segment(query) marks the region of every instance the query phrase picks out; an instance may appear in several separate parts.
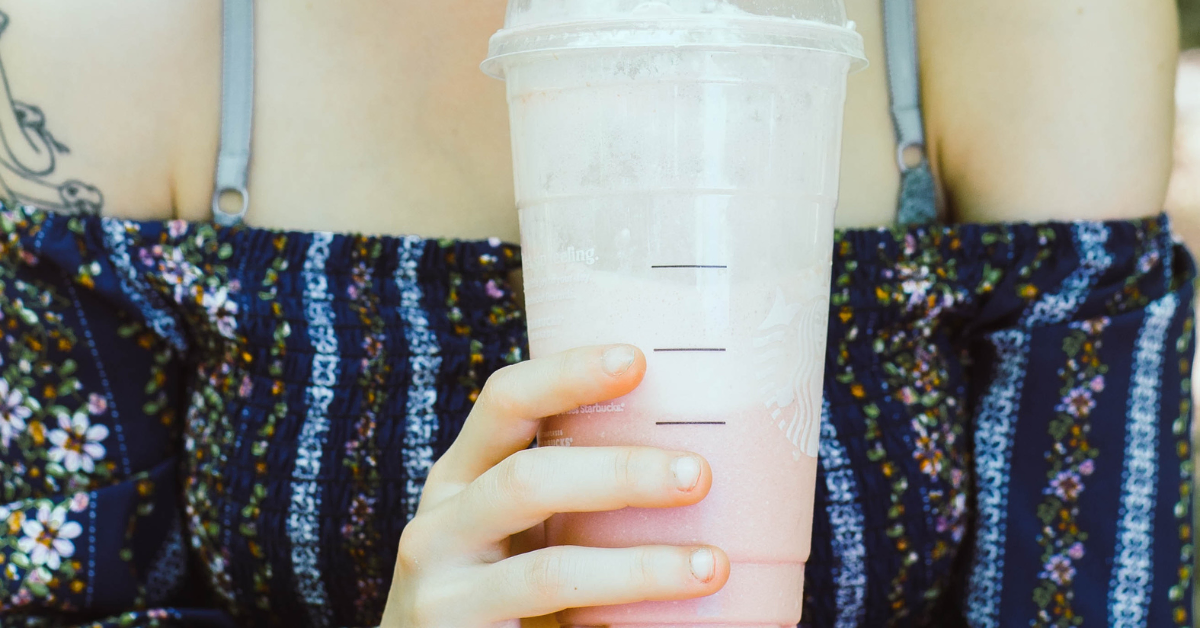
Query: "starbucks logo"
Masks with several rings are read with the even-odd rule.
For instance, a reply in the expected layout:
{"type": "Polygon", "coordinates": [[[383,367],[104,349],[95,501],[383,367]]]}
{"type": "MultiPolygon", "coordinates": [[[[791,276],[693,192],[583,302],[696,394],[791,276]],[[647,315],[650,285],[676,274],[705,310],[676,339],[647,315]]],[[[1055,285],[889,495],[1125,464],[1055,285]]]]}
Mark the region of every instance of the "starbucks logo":
{"type": "Polygon", "coordinates": [[[777,288],[770,311],[755,333],[754,346],[758,379],[761,383],[762,400],[769,413],[769,419],[793,446],[793,455],[798,460],[803,456],[816,457],[818,453],[825,347],[828,317],[828,294],[826,282],[817,273],[805,273],[799,300],[792,302],[782,288],[777,288]]]}

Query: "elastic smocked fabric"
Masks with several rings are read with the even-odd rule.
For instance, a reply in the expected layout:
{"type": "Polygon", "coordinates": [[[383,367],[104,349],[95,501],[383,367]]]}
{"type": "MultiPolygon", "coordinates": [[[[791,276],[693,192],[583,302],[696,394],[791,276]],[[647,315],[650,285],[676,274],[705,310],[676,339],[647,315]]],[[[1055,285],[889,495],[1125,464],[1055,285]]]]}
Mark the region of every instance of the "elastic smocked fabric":
{"type": "Polygon", "coordinates": [[[520,264],[517,250],[498,241],[467,242],[289,233],[177,223],[137,223],[16,210],[0,213],[3,234],[0,364],[3,410],[4,560],[9,576],[0,580],[6,627],[28,612],[28,625],[100,625],[297,626],[361,626],[377,624],[386,599],[401,530],[415,511],[426,473],[456,435],[488,374],[524,357],[524,324],[506,277],[520,264]]]}
{"type": "Polygon", "coordinates": [[[1190,626],[1192,543],[1191,535],[1190,374],[1194,349],[1193,268],[1189,254],[1173,243],[1166,218],[1128,222],[926,226],[840,233],[836,244],[813,550],[807,572],[806,619],[810,626],[935,626],[1008,627],[1083,625],[1134,626],[1190,626]]]}
{"type": "MultiPolygon", "coordinates": [[[[354,236],[63,216],[23,208],[0,210],[0,475],[0,616],[5,626],[356,626],[377,625],[387,596],[399,534],[415,510],[428,469],[452,442],[489,374],[525,357],[525,325],[506,277],[521,264],[517,248],[500,243],[354,236]]],[[[812,558],[808,566],[805,623],[812,626],[1053,626],[1071,616],[1099,625],[1190,625],[1190,378],[1193,331],[1191,258],[1173,244],[1165,217],[1132,222],[901,228],[842,232],[837,237],[812,558]]]]}

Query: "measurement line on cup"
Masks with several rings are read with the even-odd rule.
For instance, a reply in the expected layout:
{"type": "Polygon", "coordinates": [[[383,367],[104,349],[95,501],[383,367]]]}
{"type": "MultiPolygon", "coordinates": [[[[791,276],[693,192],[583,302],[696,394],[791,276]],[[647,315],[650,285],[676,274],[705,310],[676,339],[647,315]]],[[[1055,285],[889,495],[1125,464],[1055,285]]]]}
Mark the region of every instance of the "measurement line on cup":
{"type": "Polygon", "coordinates": [[[712,353],[726,352],[728,350],[724,348],[656,348],[653,352],[660,353],[685,353],[689,352],[712,353]]]}
{"type": "Polygon", "coordinates": [[[656,426],[725,426],[727,423],[723,421],[680,421],[678,422],[656,422],[656,426]]]}
{"type": "Polygon", "coordinates": [[[728,266],[724,265],[652,265],[651,269],[728,269],[728,266]]]}

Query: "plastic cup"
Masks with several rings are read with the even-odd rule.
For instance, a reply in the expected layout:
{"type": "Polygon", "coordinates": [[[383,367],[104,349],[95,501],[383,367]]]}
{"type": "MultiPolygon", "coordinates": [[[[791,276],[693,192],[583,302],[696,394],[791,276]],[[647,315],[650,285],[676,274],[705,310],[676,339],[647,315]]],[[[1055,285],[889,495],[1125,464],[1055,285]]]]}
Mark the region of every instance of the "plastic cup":
{"type": "Polygon", "coordinates": [[[647,544],[712,544],[725,550],[733,561],[729,583],[718,593],[704,599],[570,610],[559,618],[568,627],[794,626],[800,620],[804,564],[809,556],[829,300],[830,270],[847,74],[863,64],[861,39],[847,21],[841,1],[699,0],[642,3],[635,0],[511,0],[505,28],[494,36],[484,71],[507,80],[531,354],[536,358],[583,345],[630,342],[644,349],[648,372],[640,388],[624,398],[589,406],[546,421],[538,445],[572,447],[637,445],[698,452],[711,463],[715,480],[708,498],[691,508],[557,515],[546,524],[550,544],[619,548],[647,544]]]}

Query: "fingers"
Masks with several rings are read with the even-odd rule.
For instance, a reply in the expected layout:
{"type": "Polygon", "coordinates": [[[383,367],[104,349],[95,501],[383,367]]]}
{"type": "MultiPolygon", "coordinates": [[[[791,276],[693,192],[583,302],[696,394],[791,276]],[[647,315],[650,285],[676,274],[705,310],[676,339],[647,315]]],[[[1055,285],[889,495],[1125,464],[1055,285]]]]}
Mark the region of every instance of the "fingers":
{"type": "Polygon", "coordinates": [[[479,609],[484,621],[499,621],[507,618],[540,616],[566,609],[630,603],[650,600],[659,601],[690,599],[714,594],[726,583],[729,573],[729,559],[720,549],[709,547],[692,547],[649,546],[625,549],[600,549],[577,547],[555,547],[513,557],[484,568],[481,583],[472,590],[479,591],[479,609]]]}
{"type": "Polygon", "coordinates": [[[629,393],[640,383],[645,371],[645,356],[636,348],[626,344],[577,349],[507,367],[493,374],[485,386],[458,438],[431,473],[429,483],[446,482],[467,484],[515,452],[525,449],[532,441],[543,418],[569,411],[583,405],[609,400],[629,393]]]}
{"type": "Polygon", "coordinates": [[[447,504],[445,524],[450,537],[463,548],[482,548],[534,526],[556,513],[613,511],[628,507],[657,508],[693,505],[707,495],[712,483],[711,469],[704,459],[694,454],[639,447],[597,448],[552,447],[518,452],[485,473],[447,504]]]}

